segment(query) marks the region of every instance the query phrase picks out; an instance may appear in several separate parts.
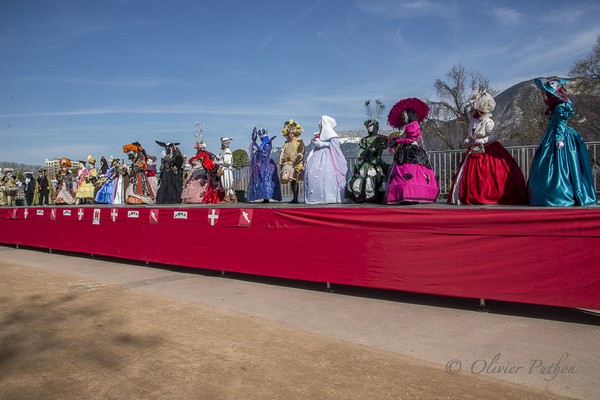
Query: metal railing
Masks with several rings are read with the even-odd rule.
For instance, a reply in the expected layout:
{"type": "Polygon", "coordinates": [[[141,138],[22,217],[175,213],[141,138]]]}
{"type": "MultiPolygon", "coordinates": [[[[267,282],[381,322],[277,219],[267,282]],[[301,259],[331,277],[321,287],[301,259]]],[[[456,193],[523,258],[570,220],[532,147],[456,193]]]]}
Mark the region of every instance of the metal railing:
{"type": "MultiPolygon", "coordinates": [[[[428,155],[435,171],[440,189],[440,195],[446,196],[449,192],[454,175],[459,166],[466,149],[455,150],[428,151],[428,155]]],[[[537,145],[528,145],[526,146],[510,146],[506,148],[517,162],[527,180],[530,167],[537,145]]],[[[597,191],[600,186],[600,142],[586,142],[591,162],[595,188],[597,191]]],[[[248,166],[234,171],[234,175],[236,190],[247,190],[250,174],[250,169],[248,166]]],[[[352,171],[357,161],[357,157],[346,157],[349,164],[349,171],[352,171]]],[[[284,197],[291,196],[289,185],[282,185],[282,193],[284,197]]],[[[386,152],[383,158],[386,163],[391,164],[393,158],[390,152],[386,152]]],[[[300,195],[303,196],[303,185],[300,185],[300,195]]]]}

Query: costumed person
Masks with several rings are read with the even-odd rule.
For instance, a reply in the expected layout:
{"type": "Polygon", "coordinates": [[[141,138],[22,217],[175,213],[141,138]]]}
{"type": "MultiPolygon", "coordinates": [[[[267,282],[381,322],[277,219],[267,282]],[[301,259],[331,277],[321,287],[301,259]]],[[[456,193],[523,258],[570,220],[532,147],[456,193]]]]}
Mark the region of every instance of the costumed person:
{"type": "Polygon", "coordinates": [[[382,157],[383,152],[387,147],[387,137],[383,135],[379,134],[379,119],[385,106],[380,100],[376,100],[376,105],[373,110],[369,99],[365,103],[368,118],[364,123],[368,133],[366,137],[361,138],[359,142],[359,149],[357,157],[357,162],[354,167],[353,173],[346,185],[346,197],[357,203],[365,202],[382,203],[385,189],[383,186],[387,174],[388,166],[383,162],[382,157]]]}
{"type": "Polygon", "coordinates": [[[36,182],[33,176],[33,172],[25,172],[24,175],[25,178],[24,183],[25,202],[27,206],[32,206],[34,201],[34,197],[36,186],[36,182]]]}
{"type": "Polygon", "coordinates": [[[116,187],[118,175],[117,165],[118,167],[119,160],[113,160],[108,168],[104,177],[103,183],[101,187],[96,194],[95,200],[97,203],[108,204],[113,204],[116,191],[116,187]]]}
{"type": "Polygon", "coordinates": [[[183,179],[183,157],[178,147],[179,143],[167,143],[156,141],[158,145],[164,148],[161,154],[161,160],[159,184],[158,192],[156,196],[156,204],[168,204],[181,203],[181,198],[183,179]]]}
{"type": "Polygon", "coordinates": [[[93,203],[94,199],[94,194],[95,188],[94,184],[97,173],[95,166],[95,158],[89,154],[87,158],[87,163],[84,161],[80,161],[80,165],[85,166],[79,170],[77,179],[78,183],[78,187],[76,193],[76,204],[80,204],[93,203]]]}
{"type": "Polygon", "coordinates": [[[60,169],[56,176],[57,184],[54,196],[55,204],[60,205],[72,205],[75,203],[74,180],[72,173],[69,168],[73,165],[72,164],[69,158],[64,157],[59,160],[60,169]]]}
{"type": "Polygon", "coordinates": [[[290,203],[295,204],[299,204],[299,182],[303,180],[304,176],[304,162],[305,146],[303,141],[300,137],[304,130],[297,121],[290,119],[283,124],[282,135],[286,138],[280,157],[279,161],[281,172],[280,184],[285,184],[289,183],[293,198],[290,203]]]}
{"type": "Polygon", "coordinates": [[[198,135],[196,143],[194,147],[197,151],[196,155],[189,159],[190,169],[186,177],[181,197],[182,203],[191,204],[197,203],[208,204],[213,204],[218,203],[220,199],[220,195],[216,185],[217,181],[216,172],[218,168],[214,162],[215,156],[206,150],[206,145],[198,135]]]}
{"type": "Polygon", "coordinates": [[[235,186],[233,170],[233,156],[230,148],[230,144],[233,139],[228,137],[221,137],[221,152],[214,162],[218,167],[217,174],[220,178],[220,188],[223,193],[223,202],[237,203],[237,197],[235,193],[235,186]]]}
{"type": "Polygon", "coordinates": [[[45,205],[49,205],[50,193],[51,186],[48,177],[46,168],[39,169],[39,175],[36,180],[37,184],[38,193],[37,191],[38,199],[37,204],[42,206],[45,205]]]}
{"type": "Polygon", "coordinates": [[[536,150],[530,168],[528,186],[529,204],[537,206],[584,206],[597,205],[597,200],[589,155],[585,143],[577,131],[567,125],[567,121],[574,116],[574,110],[571,102],[568,97],[565,85],[568,81],[560,79],[553,79],[543,82],[539,79],[534,79],[535,84],[541,89],[545,103],[548,107],[545,113],[548,117],[548,125],[536,150]]]}
{"type": "Polygon", "coordinates": [[[85,173],[82,171],[86,170],[85,161],[81,160],[77,160],[77,168],[73,173],[73,190],[75,193],[75,202],[76,200],[76,194],[79,187],[80,174],[85,173]]]}
{"type": "Polygon", "coordinates": [[[394,155],[394,160],[388,175],[385,198],[386,204],[412,203],[423,203],[434,202],[439,194],[439,189],[433,169],[423,145],[420,122],[428,116],[429,108],[427,104],[416,98],[406,98],[395,104],[388,115],[388,124],[400,130],[400,133],[404,133],[404,137],[391,136],[388,140],[388,144],[394,155]]]}
{"type": "Polygon", "coordinates": [[[156,165],[157,157],[153,155],[147,155],[148,160],[147,161],[147,166],[146,175],[153,195],[152,199],[155,200],[158,189],[158,183],[157,169],[156,165]]]}
{"type": "Polygon", "coordinates": [[[13,174],[13,168],[5,168],[4,171],[5,174],[2,180],[1,186],[3,187],[4,197],[4,201],[6,206],[15,206],[15,198],[18,192],[18,187],[17,182],[13,174]]]}
{"type": "Polygon", "coordinates": [[[101,175],[105,175],[107,173],[109,166],[109,165],[105,157],[106,156],[101,156],[100,163],[100,167],[99,172],[101,175]]]}
{"type": "Polygon", "coordinates": [[[346,182],[346,178],[348,171],[348,164],[341,149],[338,136],[334,129],[337,124],[334,118],[326,115],[322,115],[318,124],[319,132],[313,134],[312,144],[312,148],[306,159],[306,163],[304,179],[304,183],[305,203],[312,204],[340,203],[344,202],[344,193],[346,182]]]}
{"type": "Polygon", "coordinates": [[[247,193],[247,199],[249,202],[262,199],[262,203],[267,203],[271,200],[282,201],[281,189],[276,164],[271,158],[272,142],[277,136],[269,138],[267,130],[263,129],[258,130],[255,126],[252,133],[252,142],[250,148],[250,153],[251,175],[249,181],[247,193]],[[258,138],[261,143],[256,143],[258,138]]]}
{"type": "Polygon", "coordinates": [[[101,156],[100,162],[99,169],[97,173],[97,178],[95,184],[95,188],[94,197],[95,197],[100,189],[103,185],[106,180],[108,169],[109,168],[108,163],[105,157],[101,156]]]}
{"type": "Polygon", "coordinates": [[[124,204],[126,199],[125,198],[125,183],[126,177],[128,180],[128,170],[127,166],[123,160],[118,159],[116,167],[117,173],[115,195],[113,200],[113,204],[117,205],[124,204]]]}
{"type": "MultiPolygon", "coordinates": [[[[147,170],[147,156],[145,150],[139,142],[135,142],[124,145],[122,149],[124,153],[128,154],[128,158],[131,162],[128,173],[129,181],[127,187],[123,184],[124,196],[124,202],[128,204],[154,204],[154,199],[156,196],[148,179],[147,170]]],[[[124,163],[120,168],[119,174],[122,183],[127,172],[127,167],[124,163]]]]}
{"type": "Polygon", "coordinates": [[[5,204],[4,192],[4,188],[3,183],[5,175],[2,168],[0,168],[0,206],[4,206],[5,204]]]}
{"type": "Polygon", "coordinates": [[[502,145],[499,141],[491,113],[496,105],[494,98],[486,91],[473,94],[470,100],[471,110],[470,126],[464,143],[472,145],[464,155],[460,165],[454,177],[448,198],[448,203],[452,204],[485,205],[495,204],[512,205],[527,204],[527,194],[526,181],[520,168],[509,152],[502,145]]]}
{"type": "Polygon", "coordinates": [[[4,206],[5,205],[4,192],[3,182],[5,176],[2,168],[0,168],[0,206],[4,206]]]}

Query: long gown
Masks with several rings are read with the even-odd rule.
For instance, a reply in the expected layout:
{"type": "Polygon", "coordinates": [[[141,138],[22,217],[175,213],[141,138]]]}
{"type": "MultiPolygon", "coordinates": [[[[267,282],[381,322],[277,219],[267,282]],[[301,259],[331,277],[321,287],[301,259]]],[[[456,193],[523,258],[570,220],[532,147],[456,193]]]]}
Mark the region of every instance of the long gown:
{"type": "Polygon", "coordinates": [[[543,206],[583,206],[596,205],[598,201],[594,188],[594,184],[589,155],[585,143],[579,134],[571,127],[567,125],[567,121],[575,114],[570,100],[556,105],[552,113],[548,117],[548,125],[537,148],[531,165],[528,184],[529,200],[530,205],[543,206]],[[557,150],[556,141],[564,141],[564,147],[557,150]]]}
{"type": "Polygon", "coordinates": [[[426,152],[418,143],[421,139],[421,130],[419,122],[415,121],[405,125],[405,138],[389,138],[390,146],[395,149],[393,164],[389,172],[385,198],[387,204],[397,204],[406,202],[425,203],[434,202],[439,194],[439,187],[437,183],[435,174],[426,152]]]}
{"type": "Polygon", "coordinates": [[[306,204],[316,204],[339,203],[344,202],[344,193],[348,168],[347,162],[340,147],[338,137],[333,137],[327,140],[319,140],[320,144],[316,145],[313,141],[313,147],[307,158],[304,178],[305,192],[305,200],[306,204]]]}
{"type": "Polygon", "coordinates": [[[200,150],[196,155],[190,159],[191,168],[184,183],[181,197],[182,203],[189,204],[211,204],[218,203],[220,199],[218,190],[214,187],[213,178],[210,173],[215,170],[215,165],[208,152],[200,150]]]}
{"type": "Polygon", "coordinates": [[[89,170],[85,168],[78,173],[78,187],[76,193],[76,199],[84,201],[87,200],[93,201],[95,188],[92,182],[95,178],[96,174],[96,168],[89,170]]]}
{"type": "Polygon", "coordinates": [[[97,203],[109,204],[113,204],[114,199],[116,190],[116,179],[118,174],[114,166],[108,168],[106,175],[106,179],[97,193],[95,199],[97,203]]]}
{"type": "Polygon", "coordinates": [[[183,171],[183,157],[178,149],[169,154],[166,154],[162,159],[160,175],[160,182],[157,194],[156,195],[156,204],[176,204],[181,203],[181,197],[183,181],[182,177],[183,171]]]}
{"type": "Polygon", "coordinates": [[[270,139],[266,136],[263,137],[260,145],[253,144],[251,158],[251,174],[248,186],[247,195],[247,201],[264,200],[274,200],[281,201],[282,197],[280,183],[276,165],[270,157],[272,146],[270,139]]]}
{"type": "Polygon", "coordinates": [[[448,198],[448,203],[458,205],[462,204],[471,205],[489,205],[493,204],[512,205],[527,204],[527,191],[525,179],[519,166],[509,152],[498,142],[491,114],[484,114],[479,118],[471,118],[468,139],[470,143],[479,140],[483,142],[483,152],[477,150],[480,146],[476,144],[467,150],[454,177],[448,198]]]}
{"type": "MultiPolygon", "coordinates": [[[[124,195],[125,203],[130,204],[154,204],[156,193],[150,183],[147,173],[147,166],[145,158],[141,153],[136,153],[133,158],[130,170],[128,185],[124,188],[124,195]]],[[[125,176],[121,176],[121,182],[124,187],[124,180],[125,176]]]]}
{"type": "Polygon", "coordinates": [[[75,204],[73,185],[73,179],[72,175],[70,171],[60,171],[57,175],[57,188],[55,194],[55,204],[60,205],[70,205],[75,204]]]}

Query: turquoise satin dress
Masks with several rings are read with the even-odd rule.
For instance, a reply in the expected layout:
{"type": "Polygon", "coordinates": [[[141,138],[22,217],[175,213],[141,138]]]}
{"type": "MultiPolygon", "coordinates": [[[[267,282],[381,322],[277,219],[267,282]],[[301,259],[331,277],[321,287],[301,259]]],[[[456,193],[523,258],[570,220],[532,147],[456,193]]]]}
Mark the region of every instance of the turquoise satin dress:
{"type": "Polygon", "coordinates": [[[528,189],[530,205],[543,206],[582,206],[597,205],[597,200],[589,155],[585,143],[577,132],[571,127],[567,125],[567,120],[574,116],[574,112],[571,101],[556,104],[553,114],[549,115],[547,128],[536,150],[529,173],[528,189]],[[556,141],[564,141],[564,147],[557,150],[556,141]]]}

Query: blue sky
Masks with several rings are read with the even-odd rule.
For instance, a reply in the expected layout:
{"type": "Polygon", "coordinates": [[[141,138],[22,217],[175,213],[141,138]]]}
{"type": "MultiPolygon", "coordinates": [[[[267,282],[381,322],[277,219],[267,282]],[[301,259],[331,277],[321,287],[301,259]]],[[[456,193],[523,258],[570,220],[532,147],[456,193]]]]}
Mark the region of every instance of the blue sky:
{"type": "MultiPolygon", "coordinates": [[[[461,63],[467,70],[484,74],[498,91],[537,76],[566,75],[573,63],[589,54],[600,32],[600,6],[594,1],[557,1],[347,0],[243,1],[123,0],[0,0],[0,160],[42,164],[45,158],[67,157],[84,160],[87,155],[123,157],[122,145],[137,140],[153,155],[161,151],[154,141],[180,142],[183,153],[193,155],[194,121],[201,121],[209,151],[218,152],[220,136],[233,136],[232,148],[248,148],[252,127],[261,126],[278,135],[286,119],[297,119],[305,129],[305,141],[315,131],[320,115],[327,114],[337,119],[337,130],[363,129],[365,99],[380,99],[388,106],[386,113],[395,102],[404,97],[434,97],[434,80],[444,77],[453,65],[461,63]]],[[[284,143],[280,135],[274,145],[284,143]]]]}

